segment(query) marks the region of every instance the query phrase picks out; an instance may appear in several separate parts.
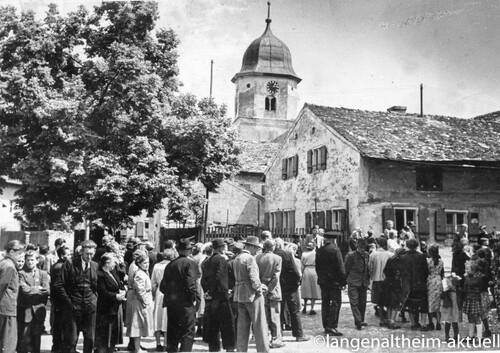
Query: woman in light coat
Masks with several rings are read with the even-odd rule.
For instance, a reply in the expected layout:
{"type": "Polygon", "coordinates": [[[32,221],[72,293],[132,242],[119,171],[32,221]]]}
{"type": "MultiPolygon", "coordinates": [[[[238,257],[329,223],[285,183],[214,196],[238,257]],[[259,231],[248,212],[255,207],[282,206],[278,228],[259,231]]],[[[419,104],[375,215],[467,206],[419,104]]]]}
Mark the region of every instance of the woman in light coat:
{"type": "Polygon", "coordinates": [[[129,298],[126,299],[131,302],[130,309],[130,324],[127,328],[127,335],[133,343],[135,353],[144,353],[140,345],[140,337],[149,337],[154,335],[154,329],[153,314],[154,306],[151,283],[148,272],[149,264],[149,256],[144,252],[137,255],[135,262],[137,269],[134,274],[132,279],[129,280],[129,298]]]}
{"type": "Polygon", "coordinates": [[[156,351],[161,351],[166,347],[167,317],[167,308],[163,306],[163,293],[159,290],[159,287],[164,275],[165,267],[178,256],[176,250],[172,248],[168,248],[163,251],[163,260],[154,266],[151,278],[152,293],[154,298],[154,321],[156,344],[157,344],[156,351]],[[164,336],[164,345],[161,344],[161,336],[164,336]]]}

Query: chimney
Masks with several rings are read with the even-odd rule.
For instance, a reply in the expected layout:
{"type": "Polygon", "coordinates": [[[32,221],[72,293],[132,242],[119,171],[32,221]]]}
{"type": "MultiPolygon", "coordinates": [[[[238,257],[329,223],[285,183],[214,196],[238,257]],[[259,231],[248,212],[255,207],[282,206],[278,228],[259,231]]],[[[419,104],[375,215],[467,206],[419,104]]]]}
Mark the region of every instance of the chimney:
{"type": "Polygon", "coordinates": [[[391,113],[406,114],[407,107],[405,106],[393,106],[389,108],[388,107],[387,112],[391,113]]]}

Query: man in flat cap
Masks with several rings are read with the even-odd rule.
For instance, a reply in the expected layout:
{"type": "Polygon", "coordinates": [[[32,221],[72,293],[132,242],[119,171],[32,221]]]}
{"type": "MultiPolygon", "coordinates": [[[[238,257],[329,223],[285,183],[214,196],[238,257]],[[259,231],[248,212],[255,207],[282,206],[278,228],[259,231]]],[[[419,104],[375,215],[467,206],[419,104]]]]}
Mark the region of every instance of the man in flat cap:
{"type": "Polygon", "coordinates": [[[340,249],[335,244],[336,233],[332,231],[325,232],[325,245],[317,250],[316,259],[316,270],[318,277],[318,284],[321,288],[322,306],[322,322],[326,333],[336,336],[340,336],[343,334],[337,330],[341,305],[342,301],[341,292],[342,287],[346,285],[346,274],[340,249]]]}
{"type": "Polygon", "coordinates": [[[164,295],[163,307],[167,307],[168,322],[167,327],[167,352],[191,352],[195,336],[196,311],[196,307],[200,300],[196,280],[196,264],[192,259],[188,257],[191,253],[192,247],[191,242],[187,239],[181,239],[177,248],[179,256],[168,264],[165,269],[163,278],[160,285],[160,290],[164,295]]]}
{"type": "Polygon", "coordinates": [[[213,254],[208,258],[204,264],[203,272],[201,282],[204,292],[211,300],[206,301],[208,321],[207,330],[208,343],[210,352],[216,352],[221,350],[220,335],[222,338],[222,347],[227,351],[234,351],[236,340],[234,328],[234,321],[231,306],[229,301],[228,278],[228,265],[224,256],[226,248],[226,244],[223,238],[217,238],[212,241],[213,254]]]}
{"type": "Polygon", "coordinates": [[[275,246],[273,239],[266,239],[263,244],[263,252],[256,255],[256,261],[259,268],[259,272],[261,283],[265,284],[268,288],[267,292],[265,295],[265,304],[266,316],[271,336],[271,344],[270,348],[280,348],[284,346],[281,329],[280,314],[280,309],[282,297],[280,282],[280,275],[282,263],[281,257],[273,253],[275,246]]]}
{"type": "Polygon", "coordinates": [[[254,257],[261,248],[258,237],[250,235],[244,243],[245,247],[236,258],[233,265],[235,280],[234,295],[233,300],[238,303],[237,340],[236,345],[238,351],[247,353],[251,326],[252,327],[258,352],[269,352],[269,343],[268,331],[265,313],[265,306],[264,295],[267,290],[267,286],[261,283],[259,276],[259,269],[254,257]]]}

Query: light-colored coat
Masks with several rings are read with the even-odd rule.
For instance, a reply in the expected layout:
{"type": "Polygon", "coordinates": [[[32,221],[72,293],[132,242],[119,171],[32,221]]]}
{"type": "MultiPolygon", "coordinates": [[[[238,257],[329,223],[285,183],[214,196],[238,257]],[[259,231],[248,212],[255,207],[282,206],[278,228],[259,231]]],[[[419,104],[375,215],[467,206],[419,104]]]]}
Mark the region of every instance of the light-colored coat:
{"type": "Polygon", "coordinates": [[[269,300],[276,301],[282,301],[282,296],[280,282],[280,277],[282,262],[282,258],[279,256],[271,252],[265,252],[257,255],[255,259],[257,263],[259,269],[259,273],[260,281],[268,287],[268,291],[266,295],[269,300]]]}
{"type": "Polygon", "coordinates": [[[243,250],[234,260],[234,274],[236,282],[234,289],[234,295],[233,299],[235,302],[246,303],[250,303],[254,301],[256,296],[262,295],[262,287],[259,274],[259,269],[255,259],[247,250],[243,250]]]}

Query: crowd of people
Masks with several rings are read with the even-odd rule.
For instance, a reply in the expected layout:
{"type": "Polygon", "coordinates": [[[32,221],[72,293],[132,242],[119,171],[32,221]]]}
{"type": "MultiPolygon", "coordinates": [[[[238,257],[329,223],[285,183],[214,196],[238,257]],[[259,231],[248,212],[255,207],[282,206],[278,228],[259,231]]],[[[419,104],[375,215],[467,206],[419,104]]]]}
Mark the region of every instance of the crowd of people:
{"type": "Polygon", "coordinates": [[[363,236],[358,229],[351,236],[349,242],[351,250],[345,260],[345,273],[350,303],[357,329],[362,329],[366,305],[366,291],[371,284],[371,301],[375,306],[376,314],[379,318],[379,325],[395,330],[402,328],[396,321],[399,314],[402,323],[407,323],[406,313],[408,313],[411,330],[441,330],[444,322],[444,339],[448,341],[457,340],[459,333],[459,325],[465,315],[469,330],[461,337],[478,342],[491,336],[489,317],[490,310],[496,306],[500,318],[498,307],[500,296],[500,243],[496,243],[492,235],[486,232],[486,227],[482,226],[478,242],[473,244],[469,242],[466,223],[460,226],[460,231],[453,236],[451,270],[445,274],[445,266],[440,254],[440,247],[437,243],[429,246],[414,233],[414,223],[410,222],[399,233],[395,230],[393,221],[388,220],[383,234],[375,238],[371,232],[363,236]],[[490,302],[490,291],[494,300],[490,302]],[[453,335],[449,334],[453,327],[453,335]]]}
{"type": "Polygon", "coordinates": [[[0,352],[40,353],[41,336],[46,330],[45,321],[50,301],[50,327],[53,353],[75,353],[79,335],[83,335],[83,352],[111,353],[128,337],[128,351],[143,352],[141,337],[156,337],[156,351],[191,351],[197,334],[207,343],[209,351],[248,351],[249,341],[253,336],[257,351],[264,352],[285,346],[282,332],[289,329],[297,342],[307,341],[311,338],[304,333],[300,313],[315,315],[315,302],[321,298],[321,320],[325,333],[334,336],[343,336],[338,325],[343,291],[346,287],[355,327],[360,331],[366,326],[367,294],[369,290],[381,326],[396,330],[400,328],[398,315],[404,324],[408,313],[411,330],[441,330],[444,322],[445,340],[457,339],[463,314],[469,324],[467,335],[470,339],[480,340],[491,335],[488,319],[490,308],[500,303],[500,244],[491,245],[488,237],[481,237],[478,244],[470,245],[466,231],[458,232],[453,240],[451,272],[445,273],[439,245],[433,244],[429,247],[416,236],[410,223],[398,235],[392,221],[387,221],[385,232],[376,238],[371,231],[364,235],[358,228],[347,241],[351,251],[343,255],[337,243],[337,232],[317,228],[303,239],[297,234],[289,243],[265,230],[258,237],[215,239],[210,242],[193,244],[189,238],[166,242],[161,253],[156,251],[153,243],[130,237],[126,245],[119,245],[111,235],[105,235],[99,248],[92,240],[85,240],[72,252],[66,245],[64,239],[56,239],[54,252],[31,244],[25,246],[15,239],[7,243],[0,265],[0,352]],[[490,304],[489,290],[495,300],[490,304]]]}

